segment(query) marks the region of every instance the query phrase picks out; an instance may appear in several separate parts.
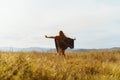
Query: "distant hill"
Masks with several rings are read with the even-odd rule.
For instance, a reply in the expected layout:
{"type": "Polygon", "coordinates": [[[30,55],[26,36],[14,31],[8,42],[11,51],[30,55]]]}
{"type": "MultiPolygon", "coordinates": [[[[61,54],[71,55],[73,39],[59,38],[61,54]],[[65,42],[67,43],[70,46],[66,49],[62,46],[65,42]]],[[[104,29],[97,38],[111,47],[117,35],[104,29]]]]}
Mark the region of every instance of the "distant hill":
{"type": "Polygon", "coordinates": [[[28,52],[32,51],[45,52],[50,49],[46,48],[35,47],[23,48],[10,47],[0,47],[0,51],[5,51],[10,52],[8,51],[14,52],[18,52],[23,51],[28,52]]]}
{"type": "MultiPolygon", "coordinates": [[[[12,51],[10,52],[18,52],[23,51],[28,52],[32,51],[43,52],[56,52],[56,49],[54,48],[47,48],[35,47],[23,48],[9,47],[0,47],[0,51],[4,51],[8,52],[12,51]]],[[[98,50],[96,51],[109,50],[120,50],[120,47],[112,47],[114,48],[110,48],[96,49],[68,49],[65,51],[70,52],[88,52],[98,50]]]]}

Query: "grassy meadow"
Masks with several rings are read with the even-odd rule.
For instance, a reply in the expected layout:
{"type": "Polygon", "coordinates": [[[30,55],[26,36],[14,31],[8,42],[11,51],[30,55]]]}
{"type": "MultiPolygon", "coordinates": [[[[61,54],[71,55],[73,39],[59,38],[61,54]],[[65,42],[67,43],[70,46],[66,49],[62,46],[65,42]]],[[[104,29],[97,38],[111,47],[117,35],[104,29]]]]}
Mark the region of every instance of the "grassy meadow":
{"type": "Polygon", "coordinates": [[[102,51],[100,52],[96,51],[90,52],[86,52],[70,53],[66,53],[66,57],[56,55],[56,53],[37,52],[0,52],[0,80],[120,80],[120,51],[109,51],[105,50],[107,51],[102,51]]]}

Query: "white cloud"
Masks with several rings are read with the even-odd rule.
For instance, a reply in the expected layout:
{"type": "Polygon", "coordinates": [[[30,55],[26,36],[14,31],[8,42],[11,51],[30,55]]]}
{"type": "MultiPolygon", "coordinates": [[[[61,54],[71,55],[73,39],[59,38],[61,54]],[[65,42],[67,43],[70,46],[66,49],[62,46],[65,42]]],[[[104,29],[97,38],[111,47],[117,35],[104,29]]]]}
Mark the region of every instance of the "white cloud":
{"type": "Polygon", "coordinates": [[[92,45],[91,47],[101,47],[108,46],[109,48],[108,44],[112,44],[110,42],[102,45],[100,46],[96,44],[98,40],[103,40],[103,43],[108,37],[109,39],[109,35],[115,37],[113,36],[118,35],[120,34],[119,29],[120,23],[120,15],[119,17],[120,11],[120,6],[118,5],[112,4],[112,2],[110,1],[104,0],[106,1],[87,0],[83,1],[84,0],[77,0],[71,1],[73,0],[65,1],[61,0],[59,2],[55,0],[48,1],[36,0],[3,0],[5,1],[0,1],[0,23],[1,21],[0,28],[0,42],[1,46],[16,46],[20,47],[37,46],[46,46],[50,47],[51,43],[52,43],[52,47],[54,47],[53,41],[52,40],[48,40],[44,38],[44,35],[57,35],[59,30],[63,30],[68,36],[75,37],[77,38],[76,42],[76,46],[79,47],[84,47],[89,48],[88,43],[92,45]]]}

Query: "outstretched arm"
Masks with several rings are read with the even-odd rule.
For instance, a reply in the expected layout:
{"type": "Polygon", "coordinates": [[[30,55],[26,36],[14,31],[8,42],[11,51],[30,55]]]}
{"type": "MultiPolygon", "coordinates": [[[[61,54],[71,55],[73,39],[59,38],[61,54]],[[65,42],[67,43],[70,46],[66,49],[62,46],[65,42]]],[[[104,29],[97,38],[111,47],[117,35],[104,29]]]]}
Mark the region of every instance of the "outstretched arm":
{"type": "Polygon", "coordinates": [[[47,38],[56,38],[53,36],[49,36],[49,37],[46,35],[44,36],[47,38]]]}
{"type": "Polygon", "coordinates": [[[76,40],[76,38],[73,38],[67,37],[74,40],[76,40]]]}

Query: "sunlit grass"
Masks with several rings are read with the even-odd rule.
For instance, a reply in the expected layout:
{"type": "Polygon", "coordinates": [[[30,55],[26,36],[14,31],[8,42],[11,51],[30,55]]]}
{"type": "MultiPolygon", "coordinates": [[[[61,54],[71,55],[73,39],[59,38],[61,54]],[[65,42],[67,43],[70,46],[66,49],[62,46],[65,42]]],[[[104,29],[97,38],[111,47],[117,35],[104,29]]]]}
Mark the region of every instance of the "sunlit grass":
{"type": "Polygon", "coordinates": [[[97,52],[99,51],[95,51],[93,52],[87,52],[71,53],[67,53],[65,58],[62,56],[55,55],[57,54],[55,53],[29,52],[0,52],[0,80],[120,80],[120,51],[105,51],[97,52]]]}

